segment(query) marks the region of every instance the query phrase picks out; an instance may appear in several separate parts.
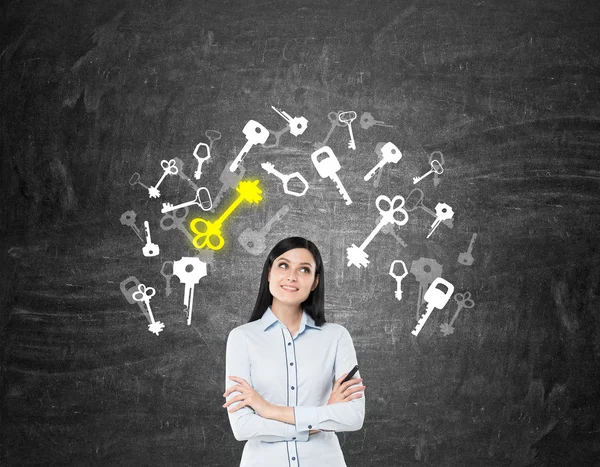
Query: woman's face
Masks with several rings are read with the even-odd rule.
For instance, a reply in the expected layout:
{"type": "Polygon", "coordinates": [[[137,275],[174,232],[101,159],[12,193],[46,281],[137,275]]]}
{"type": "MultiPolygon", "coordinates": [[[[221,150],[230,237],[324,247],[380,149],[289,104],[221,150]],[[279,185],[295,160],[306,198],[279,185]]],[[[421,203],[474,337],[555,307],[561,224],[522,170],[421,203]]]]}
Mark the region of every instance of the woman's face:
{"type": "Polygon", "coordinates": [[[307,299],[311,291],[317,286],[319,278],[315,276],[316,272],[316,264],[313,256],[311,252],[304,248],[296,248],[287,251],[275,259],[268,274],[269,290],[273,297],[273,305],[277,302],[287,305],[299,305],[307,299]]]}

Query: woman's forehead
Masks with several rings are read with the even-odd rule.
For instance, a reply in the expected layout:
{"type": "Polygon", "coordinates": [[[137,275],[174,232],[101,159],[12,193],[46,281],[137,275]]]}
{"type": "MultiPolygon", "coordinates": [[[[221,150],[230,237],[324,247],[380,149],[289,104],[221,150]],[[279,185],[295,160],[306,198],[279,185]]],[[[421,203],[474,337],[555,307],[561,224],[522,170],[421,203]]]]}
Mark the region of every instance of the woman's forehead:
{"type": "Polygon", "coordinates": [[[316,262],[312,254],[308,249],[304,248],[294,248],[296,249],[291,249],[285,252],[281,255],[275,259],[276,261],[282,259],[292,263],[299,263],[297,264],[305,263],[310,265],[315,266],[316,262]]]}

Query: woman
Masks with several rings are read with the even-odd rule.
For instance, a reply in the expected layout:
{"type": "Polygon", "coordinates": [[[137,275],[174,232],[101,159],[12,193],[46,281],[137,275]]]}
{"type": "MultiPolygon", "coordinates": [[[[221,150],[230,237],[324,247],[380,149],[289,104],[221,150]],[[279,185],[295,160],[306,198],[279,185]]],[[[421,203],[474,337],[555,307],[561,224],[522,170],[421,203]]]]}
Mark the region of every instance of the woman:
{"type": "Polygon", "coordinates": [[[259,466],[271,466],[334,467],[346,465],[335,431],[358,431],[362,427],[365,411],[364,387],[359,375],[341,385],[342,380],[357,363],[356,356],[351,337],[343,326],[324,322],[324,273],[320,254],[315,244],[301,237],[289,237],[275,245],[264,264],[257,300],[249,322],[232,330],[227,340],[225,405],[234,435],[238,441],[246,440],[240,467],[259,466]]]}

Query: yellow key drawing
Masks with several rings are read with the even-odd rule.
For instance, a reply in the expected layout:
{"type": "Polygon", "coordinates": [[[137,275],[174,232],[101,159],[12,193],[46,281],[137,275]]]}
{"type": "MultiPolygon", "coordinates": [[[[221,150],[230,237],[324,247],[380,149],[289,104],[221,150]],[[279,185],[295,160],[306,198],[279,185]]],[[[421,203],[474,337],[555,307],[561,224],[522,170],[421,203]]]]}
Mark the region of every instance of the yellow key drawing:
{"type": "Polygon", "coordinates": [[[241,181],[236,189],[239,194],[238,198],[232,203],[229,207],[214,223],[200,218],[196,218],[191,221],[190,228],[196,235],[193,240],[193,244],[195,248],[200,249],[206,246],[213,250],[218,250],[222,248],[224,244],[224,239],[221,234],[221,226],[225,219],[244,201],[251,203],[259,203],[262,199],[261,195],[262,191],[258,186],[259,179],[253,181],[241,181]],[[205,226],[203,231],[198,230],[196,226],[199,222],[205,226]]]}

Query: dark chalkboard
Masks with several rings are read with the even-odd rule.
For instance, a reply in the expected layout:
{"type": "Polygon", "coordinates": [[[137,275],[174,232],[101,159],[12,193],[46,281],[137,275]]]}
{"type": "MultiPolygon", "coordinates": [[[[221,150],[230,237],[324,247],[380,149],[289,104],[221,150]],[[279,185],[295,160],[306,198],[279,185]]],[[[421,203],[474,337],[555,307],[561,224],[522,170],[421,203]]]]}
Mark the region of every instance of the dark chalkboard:
{"type": "MultiPolygon", "coordinates": [[[[238,465],[243,445],[234,439],[223,407],[225,342],[229,331],[249,319],[267,250],[281,238],[297,234],[315,241],[325,261],[327,320],[344,325],[352,335],[366,389],[366,419],[361,431],[338,434],[348,466],[445,465],[597,465],[600,292],[598,138],[600,131],[597,6],[591,2],[424,1],[221,2],[163,1],[90,3],[65,0],[61,3],[13,2],[3,6],[0,61],[2,69],[0,256],[2,269],[0,331],[0,465],[238,465]],[[254,146],[244,160],[245,179],[261,181],[263,201],[239,206],[224,225],[225,246],[220,251],[199,253],[209,269],[196,287],[191,325],[186,325],[183,285],[174,277],[167,297],[162,264],[197,252],[182,231],[160,229],[162,202],[180,203],[194,198],[194,188],[178,176],[165,176],[156,200],[135,180],[152,187],[162,175],[161,160],[181,159],[186,176],[216,197],[224,172],[246,142],[242,128],[254,119],[273,132],[264,146],[254,146]],[[469,292],[475,305],[456,316],[451,334],[441,332],[456,314],[456,301],[432,313],[417,337],[411,334],[424,307],[418,310],[419,284],[411,272],[402,281],[402,300],[395,298],[396,282],[388,273],[392,260],[404,260],[408,269],[422,258],[440,264],[458,294],[469,292]],[[396,237],[380,232],[367,247],[368,267],[348,266],[347,248],[361,244],[378,224],[377,196],[408,196],[415,187],[423,191],[423,204],[432,211],[440,201],[453,207],[452,229],[443,223],[426,239],[435,218],[420,208],[409,212],[407,224],[393,227],[396,237]],[[357,150],[348,149],[349,129],[336,126],[327,142],[340,161],[339,176],[353,203],[347,206],[332,180],[320,178],[309,156],[330,131],[329,112],[356,111],[352,127],[357,150]],[[157,291],[151,310],[165,327],[158,337],[147,330],[147,316],[124,296],[119,285],[131,275],[157,291]],[[247,229],[259,230],[285,205],[288,210],[266,235],[266,252],[252,255],[237,240],[247,229]],[[301,172],[311,187],[302,198],[285,194],[280,180],[260,168],[267,161],[283,173],[301,172]],[[146,219],[161,254],[144,258],[141,239],[118,219],[131,209],[141,230],[146,219]],[[384,166],[379,181],[362,179],[378,161],[376,150],[391,141],[403,152],[400,162],[384,166]],[[198,182],[194,179],[196,145],[210,142],[206,130],[220,131],[198,182]],[[298,136],[280,132],[287,123],[271,106],[308,121],[307,131],[298,136]],[[412,184],[442,154],[445,169],[436,186],[433,175],[412,184]],[[361,127],[360,120],[366,111],[388,126],[361,127]],[[458,262],[474,235],[471,266],[458,262]]],[[[216,219],[236,197],[231,189],[212,213],[191,205],[188,218],[216,219]]]]}

